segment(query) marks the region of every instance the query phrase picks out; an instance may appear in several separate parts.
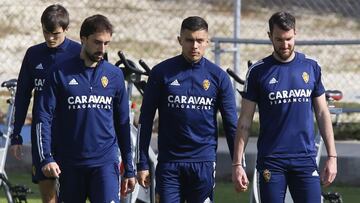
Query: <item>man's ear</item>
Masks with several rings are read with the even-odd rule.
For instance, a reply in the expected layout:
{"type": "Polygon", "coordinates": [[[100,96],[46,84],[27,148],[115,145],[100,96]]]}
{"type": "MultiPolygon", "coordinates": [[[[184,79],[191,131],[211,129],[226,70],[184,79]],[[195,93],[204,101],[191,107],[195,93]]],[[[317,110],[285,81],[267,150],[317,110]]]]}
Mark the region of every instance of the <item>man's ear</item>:
{"type": "Polygon", "coordinates": [[[80,37],[81,44],[84,44],[85,40],[86,42],[86,38],[87,37],[84,36],[80,37]]]}
{"type": "Polygon", "coordinates": [[[272,36],[269,30],[267,33],[270,40],[272,43],[272,36]]]}
{"type": "Polygon", "coordinates": [[[179,44],[182,45],[181,38],[179,35],[177,38],[179,44]]]}

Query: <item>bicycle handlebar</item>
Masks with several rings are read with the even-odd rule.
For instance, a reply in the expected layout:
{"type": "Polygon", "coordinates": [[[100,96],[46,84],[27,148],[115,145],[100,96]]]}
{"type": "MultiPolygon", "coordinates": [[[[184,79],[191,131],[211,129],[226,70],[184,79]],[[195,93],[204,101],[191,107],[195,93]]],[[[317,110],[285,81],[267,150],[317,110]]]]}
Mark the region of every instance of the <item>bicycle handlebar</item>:
{"type": "Polygon", "coordinates": [[[4,81],[1,85],[1,87],[12,88],[12,87],[16,87],[17,85],[17,79],[9,79],[11,80],[4,81]]]}
{"type": "Polygon", "coordinates": [[[123,52],[119,50],[118,55],[120,57],[120,61],[119,61],[114,65],[119,66],[120,64],[124,64],[125,69],[131,70],[129,71],[136,74],[144,75],[148,75],[148,73],[146,72],[144,72],[137,68],[136,64],[132,61],[128,59],[127,60],[123,52]]]}
{"type": "Polygon", "coordinates": [[[234,71],[229,68],[225,70],[227,71],[226,72],[237,82],[242,85],[246,84],[245,83],[245,81],[240,78],[234,71]]]}
{"type": "Polygon", "coordinates": [[[143,68],[148,75],[150,73],[150,69],[148,65],[141,59],[140,58],[139,63],[141,66],[142,68],[143,66],[143,68]]]}

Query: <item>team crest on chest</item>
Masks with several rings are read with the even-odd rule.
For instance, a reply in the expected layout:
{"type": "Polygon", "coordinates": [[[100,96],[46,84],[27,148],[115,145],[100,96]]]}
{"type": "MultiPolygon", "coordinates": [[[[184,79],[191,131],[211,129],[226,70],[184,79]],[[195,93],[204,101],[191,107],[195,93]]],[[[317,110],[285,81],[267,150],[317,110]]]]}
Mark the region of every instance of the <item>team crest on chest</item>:
{"type": "Polygon", "coordinates": [[[106,76],[102,76],[101,81],[103,87],[105,88],[108,84],[108,78],[106,76]]]}
{"type": "Polygon", "coordinates": [[[302,77],[305,83],[308,83],[309,81],[309,74],[307,72],[303,72],[302,75],[302,77]]]}
{"type": "Polygon", "coordinates": [[[210,86],[210,81],[206,79],[205,79],[202,84],[204,89],[204,90],[208,90],[210,86]]]}

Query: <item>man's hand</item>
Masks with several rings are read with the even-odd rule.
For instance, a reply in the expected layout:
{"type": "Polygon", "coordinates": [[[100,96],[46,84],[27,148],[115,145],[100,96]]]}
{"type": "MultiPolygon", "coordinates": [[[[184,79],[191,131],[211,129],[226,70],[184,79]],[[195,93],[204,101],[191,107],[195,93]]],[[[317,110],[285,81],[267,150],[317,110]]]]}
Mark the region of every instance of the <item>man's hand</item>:
{"type": "Polygon", "coordinates": [[[58,178],[61,172],[61,171],[59,167],[56,162],[51,162],[42,167],[42,171],[45,176],[51,178],[51,177],[58,178]]]}
{"type": "Polygon", "coordinates": [[[235,190],[238,192],[245,192],[248,188],[249,181],[248,180],[246,173],[244,169],[241,165],[235,165],[237,166],[232,166],[232,180],[234,184],[235,190]]]}
{"type": "Polygon", "coordinates": [[[11,153],[17,160],[21,160],[23,155],[22,150],[22,145],[20,145],[14,144],[16,145],[11,145],[10,148],[11,153]]]}
{"type": "Polygon", "coordinates": [[[321,173],[321,179],[322,185],[326,187],[330,185],[334,180],[336,176],[337,172],[337,157],[328,157],[326,162],[325,163],[323,170],[321,173]]]}
{"type": "Polygon", "coordinates": [[[122,178],[121,181],[121,196],[126,197],[126,195],[133,192],[135,188],[136,182],[136,181],[135,177],[131,177],[133,178],[122,178]]]}
{"type": "Polygon", "coordinates": [[[150,179],[150,175],[149,170],[141,170],[143,171],[138,171],[137,175],[137,179],[139,183],[142,187],[147,188],[149,187],[151,183],[150,179]]]}

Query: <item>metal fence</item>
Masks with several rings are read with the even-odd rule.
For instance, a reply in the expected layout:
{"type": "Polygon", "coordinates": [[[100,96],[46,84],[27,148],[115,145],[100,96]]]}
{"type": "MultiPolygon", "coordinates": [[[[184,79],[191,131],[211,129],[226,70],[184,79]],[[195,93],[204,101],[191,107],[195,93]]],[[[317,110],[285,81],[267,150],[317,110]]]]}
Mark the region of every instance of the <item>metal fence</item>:
{"type": "MultiPolygon", "coordinates": [[[[60,3],[66,7],[70,14],[71,23],[68,35],[73,39],[79,41],[79,31],[82,21],[88,16],[99,13],[107,16],[114,25],[115,29],[109,52],[109,60],[113,62],[118,61],[117,51],[123,50],[128,57],[137,60],[142,58],[152,66],[167,58],[180,53],[181,49],[177,41],[181,23],[184,18],[191,15],[196,15],[203,16],[208,22],[210,26],[210,34],[213,36],[232,36],[233,30],[233,12],[232,1],[224,0],[199,0],[197,1],[189,0],[86,0],[72,1],[68,0],[64,1],[44,0],[0,0],[0,11],[2,14],[0,17],[0,48],[1,52],[0,59],[2,63],[0,66],[0,81],[10,77],[16,77],[19,71],[22,59],[25,53],[26,49],[30,46],[43,41],[40,21],[40,17],[44,9],[49,5],[53,3],[60,3]]],[[[210,50],[208,55],[212,57],[210,50]]]]}
{"type": "MultiPolygon", "coordinates": [[[[13,77],[17,77],[24,54],[27,48],[32,45],[43,41],[40,20],[41,13],[49,5],[53,3],[60,3],[66,7],[70,13],[71,22],[68,37],[79,41],[79,28],[85,17],[99,13],[107,16],[115,26],[115,30],[109,52],[109,59],[112,63],[118,60],[117,51],[123,50],[127,57],[136,60],[142,58],[151,66],[167,58],[179,53],[181,49],[176,38],[179,32],[181,22],[186,16],[197,15],[204,17],[209,23],[211,37],[217,37],[234,38],[234,19],[236,5],[240,4],[241,10],[238,10],[241,18],[237,18],[239,26],[237,30],[240,38],[266,40],[268,27],[267,23],[268,19],[274,11],[285,10],[292,12],[297,17],[297,40],[355,40],[360,39],[360,1],[354,0],[200,0],[91,0],[65,1],[43,0],[0,0],[0,52],[0,81],[13,77]]],[[[329,89],[341,89],[344,93],[344,101],[360,103],[360,82],[360,45],[316,45],[298,46],[296,49],[307,54],[318,60],[322,66],[325,86],[329,89]]],[[[271,53],[272,49],[271,45],[257,45],[249,43],[235,47],[239,52],[239,63],[234,60],[234,52],[225,52],[221,54],[221,65],[225,68],[234,66],[234,62],[240,67],[238,70],[241,76],[245,76],[247,59],[255,61],[264,57],[271,53]]],[[[235,45],[231,44],[221,44],[221,50],[234,50],[235,45]]],[[[214,61],[213,47],[207,51],[207,57],[214,61]]]]}
{"type": "MultiPolygon", "coordinates": [[[[327,89],[341,89],[344,93],[344,101],[349,102],[360,102],[360,82],[358,81],[360,77],[360,40],[360,24],[359,17],[360,13],[355,11],[360,11],[360,1],[344,0],[285,0],[241,0],[240,38],[247,42],[242,42],[238,50],[240,54],[240,67],[239,72],[243,77],[246,72],[246,64],[247,60],[251,60],[256,61],[271,53],[272,49],[271,44],[250,42],[248,41],[264,40],[268,40],[267,32],[268,30],[268,20],[272,13],[281,10],[285,10],[295,14],[297,21],[297,35],[296,37],[298,41],[312,41],[313,43],[296,47],[297,50],[305,53],[318,61],[322,67],[324,79],[324,83],[327,89]]],[[[220,50],[223,52],[220,59],[223,66],[235,66],[227,63],[233,56],[234,45],[230,43],[223,43],[220,50]]]]}

